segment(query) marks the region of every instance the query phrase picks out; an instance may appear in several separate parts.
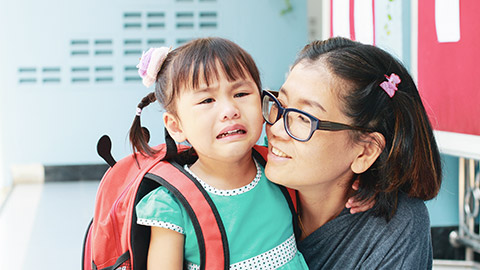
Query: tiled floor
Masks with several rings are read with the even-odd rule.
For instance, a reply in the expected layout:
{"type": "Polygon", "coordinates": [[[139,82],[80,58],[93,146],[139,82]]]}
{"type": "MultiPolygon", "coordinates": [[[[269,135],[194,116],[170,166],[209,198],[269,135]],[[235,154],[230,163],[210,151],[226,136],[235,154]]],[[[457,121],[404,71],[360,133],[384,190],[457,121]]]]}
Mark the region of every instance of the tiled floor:
{"type": "Polygon", "coordinates": [[[29,184],[17,185],[13,188],[0,212],[0,270],[47,269],[51,270],[62,269],[80,269],[83,240],[86,228],[93,215],[93,209],[96,192],[99,181],[77,181],[73,182],[56,182],[41,184],[29,184]]]}

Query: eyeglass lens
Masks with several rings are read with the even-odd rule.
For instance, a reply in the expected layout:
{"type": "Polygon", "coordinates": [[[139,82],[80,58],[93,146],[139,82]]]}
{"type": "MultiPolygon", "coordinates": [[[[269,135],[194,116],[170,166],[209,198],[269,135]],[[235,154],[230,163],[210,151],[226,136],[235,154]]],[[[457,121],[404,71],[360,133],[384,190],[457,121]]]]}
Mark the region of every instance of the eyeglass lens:
{"type": "MultiPolygon", "coordinates": [[[[312,120],[308,116],[296,111],[286,110],[284,117],[284,122],[286,131],[293,137],[300,140],[304,140],[308,138],[312,131],[312,120]]],[[[262,109],[264,119],[270,124],[275,124],[275,122],[281,118],[280,112],[277,101],[276,101],[269,96],[265,94],[263,101],[263,111],[262,109]]]]}

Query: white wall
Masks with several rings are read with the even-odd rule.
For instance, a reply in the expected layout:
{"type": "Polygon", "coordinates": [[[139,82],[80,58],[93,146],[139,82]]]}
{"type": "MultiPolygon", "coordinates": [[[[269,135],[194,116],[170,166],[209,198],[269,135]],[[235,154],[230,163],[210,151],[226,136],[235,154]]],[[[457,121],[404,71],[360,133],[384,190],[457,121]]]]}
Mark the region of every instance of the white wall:
{"type": "MultiPolygon", "coordinates": [[[[10,166],[17,164],[39,163],[49,165],[104,163],[96,154],[96,142],[101,135],[109,134],[113,141],[113,155],[119,158],[129,153],[128,129],[134,116],[136,103],[152,89],[145,89],[138,79],[135,67],[142,51],[152,46],[176,46],[185,40],[201,36],[222,36],[233,40],[250,52],[259,65],[265,87],[278,88],[283,83],[284,75],[298,50],[307,43],[306,2],[293,1],[293,11],[281,16],[280,11],[285,7],[285,2],[277,0],[247,0],[243,1],[225,0],[146,0],[142,1],[122,0],[116,1],[96,0],[74,1],[48,0],[43,1],[21,0],[0,2],[0,128],[1,132],[0,147],[0,174],[5,178],[0,181],[0,186],[10,184],[10,166]]],[[[159,106],[151,106],[141,117],[152,132],[152,144],[163,143],[163,138],[159,106]]]]}

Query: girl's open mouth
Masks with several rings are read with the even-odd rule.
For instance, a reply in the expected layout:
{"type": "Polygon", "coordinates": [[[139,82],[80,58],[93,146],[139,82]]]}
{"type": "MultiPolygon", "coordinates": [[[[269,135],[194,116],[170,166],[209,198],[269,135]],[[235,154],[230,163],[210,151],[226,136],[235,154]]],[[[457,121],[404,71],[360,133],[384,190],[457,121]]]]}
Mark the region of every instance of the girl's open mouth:
{"type": "Polygon", "coordinates": [[[219,134],[216,138],[219,139],[229,136],[239,134],[245,134],[246,132],[245,130],[241,129],[237,129],[229,131],[219,134]]]}

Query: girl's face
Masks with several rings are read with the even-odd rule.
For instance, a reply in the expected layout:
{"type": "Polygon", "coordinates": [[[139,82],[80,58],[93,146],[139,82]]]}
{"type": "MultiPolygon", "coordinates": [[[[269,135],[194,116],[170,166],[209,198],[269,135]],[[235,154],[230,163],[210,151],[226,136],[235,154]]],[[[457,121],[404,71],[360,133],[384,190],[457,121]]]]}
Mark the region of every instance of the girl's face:
{"type": "Polygon", "coordinates": [[[208,85],[202,81],[199,88],[194,90],[184,89],[177,101],[177,115],[181,138],[174,138],[178,141],[187,140],[195,149],[200,158],[209,158],[213,160],[228,161],[234,161],[251,154],[251,149],[260,137],[262,131],[263,119],[261,115],[261,106],[259,90],[251,77],[230,82],[223,72],[219,72],[218,80],[208,85]]]}
{"type": "MultiPolygon", "coordinates": [[[[269,147],[268,161],[266,168],[266,176],[272,181],[288,187],[300,190],[314,190],[316,186],[326,188],[340,185],[345,188],[348,182],[353,178],[353,173],[350,167],[358,150],[358,146],[351,141],[348,131],[329,131],[317,130],[308,142],[300,142],[290,137],[284,129],[283,118],[272,125],[266,125],[269,147]]],[[[283,107],[300,109],[322,120],[351,124],[350,119],[341,112],[341,105],[338,95],[340,83],[335,83],[336,79],[324,65],[316,63],[315,65],[306,65],[300,62],[291,71],[287,79],[280,90],[278,99],[283,107]]]]}

